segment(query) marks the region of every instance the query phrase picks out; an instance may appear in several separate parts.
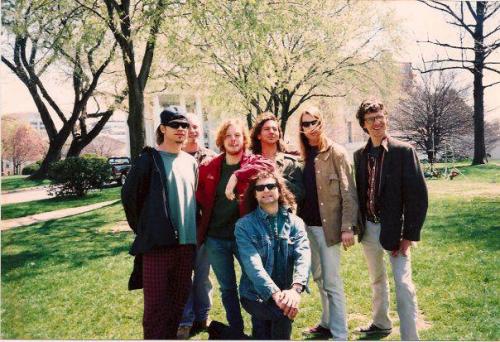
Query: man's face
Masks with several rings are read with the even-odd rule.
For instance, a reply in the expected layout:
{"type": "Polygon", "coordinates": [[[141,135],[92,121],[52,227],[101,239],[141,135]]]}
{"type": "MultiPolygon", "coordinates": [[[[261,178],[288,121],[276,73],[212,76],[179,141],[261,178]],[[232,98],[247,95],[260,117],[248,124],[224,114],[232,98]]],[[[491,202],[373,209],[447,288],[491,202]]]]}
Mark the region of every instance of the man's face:
{"type": "Polygon", "coordinates": [[[241,127],[237,127],[231,124],[227,129],[224,141],[224,147],[227,154],[234,155],[238,154],[242,152],[244,147],[244,143],[243,132],[241,127]]]}
{"type": "Polygon", "coordinates": [[[318,140],[321,132],[321,123],[318,118],[315,117],[307,113],[306,113],[302,115],[301,122],[301,129],[304,133],[309,142],[314,142],[318,140]]]}
{"type": "Polygon", "coordinates": [[[177,144],[182,144],[186,140],[189,123],[182,121],[172,121],[165,125],[161,124],[160,129],[164,136],[164,141],[177,144]]]}
{"type": "Polygon", "coordinates": [[[200,133],[200,122],[197,120],[192,118],[188,118],[190,126],[188,132],[188,141],[189,143],[193,143],[197,141],[199,137],[200,133]]]}
{"type": "Polygon", "coordinates": [[[379,112],[369,113],[365,114],[364,119],[364,123],[363,127],[367,130],[371,138],[381,139],[386,136],[387,124],[387,119],[382,111],[377,111],[379,112]]]}
{"type": "Polygon", "coordinates": [[[279,191],[276,180],[271,177],[267,177],[269,178],[258,179],[256,183],[255,194],[257,202],[261,206],[272,204],[278,202],[279,196],[279,191]]]}
{"type": "Polygon", "coordinates": [[[279,138],[279,127],[277,122],[273,120],[268,120],[263,125],[260,133],[257,137],[257,139],[261,141],[261,143],[268,144],[275,144],[278,142],[279,138]]]}

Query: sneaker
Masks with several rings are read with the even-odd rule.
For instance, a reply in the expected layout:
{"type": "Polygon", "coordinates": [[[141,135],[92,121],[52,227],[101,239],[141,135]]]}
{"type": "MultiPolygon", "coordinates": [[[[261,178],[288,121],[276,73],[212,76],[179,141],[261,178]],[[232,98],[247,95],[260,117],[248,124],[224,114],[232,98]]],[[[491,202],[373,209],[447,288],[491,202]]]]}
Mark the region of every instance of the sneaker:
{"type": "Polygon", "coordinates": [[[324,327],[319,324],[318,325],[310,328],[304,331],[305,336],[306,335],[309,335],[317,337],[323,337],[326,339],[331,338],[332,336],[330,330],[330,329],[324,327]]]}
{"type": "Polygon", "coordinates": [[[370,326],[362,328],[359,328],[358,333],[368,335],[366,336],[375,335],[381,335],[386,336],[392,333],[392,328],[385,329],[377,327],[377,326],[372,323],[370,326]]]}
{"type": "Polygon", "coordinates": [[[180,340],[188,340],[190,336],[191,326],[179,326],[177,332],[177,339],[180,340]]]}

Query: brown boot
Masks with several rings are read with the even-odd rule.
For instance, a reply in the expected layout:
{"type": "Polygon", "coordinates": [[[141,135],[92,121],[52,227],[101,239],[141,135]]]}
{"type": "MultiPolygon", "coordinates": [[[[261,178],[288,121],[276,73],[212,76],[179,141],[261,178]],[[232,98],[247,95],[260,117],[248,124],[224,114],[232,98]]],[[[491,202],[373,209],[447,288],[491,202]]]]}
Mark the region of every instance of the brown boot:
{"type": "Polygon", "coordinates": [[[190,336],[191,326],[179,326],[177,332],[177,339],[180,340],[188,340],[190,336]]]}

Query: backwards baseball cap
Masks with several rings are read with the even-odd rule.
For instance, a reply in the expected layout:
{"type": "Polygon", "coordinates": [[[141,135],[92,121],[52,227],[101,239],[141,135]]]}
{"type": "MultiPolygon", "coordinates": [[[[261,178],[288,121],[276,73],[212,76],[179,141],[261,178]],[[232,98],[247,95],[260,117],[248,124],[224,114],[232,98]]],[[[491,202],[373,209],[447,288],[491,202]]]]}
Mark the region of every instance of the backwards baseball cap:
{"type": "Polygon", "coordinates": [[[163,110],[160,114],[160,123],[166,126],[169,122],[173,121],[182,122],[188,122],[188,120],[186,116],[185,115],[185,111],[182,107],[178,106],[168,106],[167,108],[163,110]]]}

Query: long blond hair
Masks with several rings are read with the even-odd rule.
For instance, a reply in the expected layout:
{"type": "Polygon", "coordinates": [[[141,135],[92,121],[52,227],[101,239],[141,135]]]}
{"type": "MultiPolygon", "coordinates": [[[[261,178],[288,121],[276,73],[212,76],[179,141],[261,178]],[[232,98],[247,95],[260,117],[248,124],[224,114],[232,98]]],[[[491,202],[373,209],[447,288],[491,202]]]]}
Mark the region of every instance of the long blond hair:
{"type": "Polygon", "coordinates": [[[304,159],[307,157],[307,149],[310,145],[307,138],[304,133],[302,127],[302,119],[304,114],[308,114],[312,116],[319,121],[320,129],[320,134],[319,138],[318,151],[322,151],[328,146],[327,139],[324,128],[324,117],[322,113],[317,106],[308,106],[303,109],[300,113],[299,122],[299,128],[300,146],[301,154],[304,159]]]}

